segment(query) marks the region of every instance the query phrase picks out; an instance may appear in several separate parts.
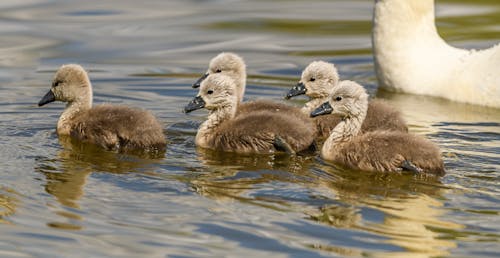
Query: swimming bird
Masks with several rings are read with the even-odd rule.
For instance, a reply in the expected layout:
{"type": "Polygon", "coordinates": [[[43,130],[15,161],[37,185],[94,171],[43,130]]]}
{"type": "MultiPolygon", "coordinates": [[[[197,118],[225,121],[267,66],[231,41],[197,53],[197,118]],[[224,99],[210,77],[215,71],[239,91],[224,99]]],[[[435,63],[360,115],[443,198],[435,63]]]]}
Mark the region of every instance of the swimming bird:
{"type": "Polygon", "coordinates": [[[239,95],[235,83],[229,76],[222,74],[212,74],[201,82],[199,93],[185,108],[186,113],[205,107],[209,112],[208,119],[199,126],[195,141],[196,145],[200,147],[222,151],[244,153],[273,153],[279,151],[284,151],[290,153],[297,153],[308,149],[314,145],[316,130],[312,120],[307,120],[297,119],[302,113],[280,111],[276,112],[264,109],[250,112],[237,113],[239,95]]]}
{"type": "Polygon", "coordinates": [[[360,133],[361,125],[366,116],[368,105],[368,95],[363,87],[359,85],[339,85],[332,93],[328,100],[312,112],[310,116],[317,116],[331,113],[341,117],[342,121],[333,129],[330,135],[324,143],[321,152],[322,158],[352,169],[357,169],[367,171],[392,172],[407,170],[417,173],[429,173],[443,176],[445,172],[443,162],[438,146],[429,140],[420,136],[400,131],[379,130],[365,133],[360,133]]]}
{"type": "Polygon", "coordinates": [[[37,105],[41,106],[54,101],[59,101],[66,102],[67,104],[57,123],[57,130],[58,135],[68,135],[75,139],[95,144],[109,150],[127,151],[140,149],[150,151],[161,151],[166,147],[166,142],[162,127],[152,113],[141,109],[118,105],[103,104],[92,107],[93,97],[93,93],[91,83],[87,73],[82,66],[75,64],[68,64],[60,67],[54,77],[51,88],[48,92],[40,101],[37,105]]]}
{"type": "MultiPolygon", "coordinates": [[[[285,98],[288,99],[303,94],[307,95],[310,99],[301,110],[304,114],[309,114],[317,107],[326,101],[333,90],[340,85],[351,85],[355,88],[356,82],[347,80],[339,81],[339,76],[336,68],[334,64],[322,61],[314,61],[307,66],[302,73],[299,83],[288,92],[285,98]]],[[[398,110],[392,107],[383,100],[376,99],[369,102],[367,114],[366,118],[362,124],[361,131],[365,132],[377,130],[393,130],[407,132],[408,130],[406,123],[398,110]]],[[[339,116],[331,114],[314,118],[320,137],[325,138],[329,136],[331,131],[341,120],[339,116]]]]}
{"type": "Polygon", "coordinates": [[[202,81],[212,74],[224,74],[233,80],[239,106],[238,105],[237,114],[261,110],[261,109],[268,110],[273,110],[279,112],[284,110],[287,112],[297,111],[297,108],[280,102],[264,100],[255,100],[244,102],[242,102],[246,87],[246,65],[242,57],[232,52],[222,52],[210,60],[207,72],[198,79],[192,86],[194,88],[200,87],[202,81]]]}
{"type": "Polygon", "coordinates": [[[449,45],[439,36],[435,25],[434,0],[376,0],[374,8],[372,38],[373,52],[375,64],[375,70],[380,87],[392,91],[434,96],[456,101],[500,108],[500,44],[484,50],[469,50],[457,48],[449,45]]]}

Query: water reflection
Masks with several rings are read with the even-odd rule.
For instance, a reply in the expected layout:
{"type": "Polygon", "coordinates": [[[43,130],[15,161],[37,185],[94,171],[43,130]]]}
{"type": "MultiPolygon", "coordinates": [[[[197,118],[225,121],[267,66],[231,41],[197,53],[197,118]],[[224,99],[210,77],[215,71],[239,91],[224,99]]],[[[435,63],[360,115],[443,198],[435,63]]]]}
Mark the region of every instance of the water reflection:
{"type": "Polygon", "coordinates": [[[456,243],[444,236],[439,232],[460,229],[464,226],[443,220],[446,216],[446,210],[442,208],[443,204],[443,193],[446,189],[440,182],[438,177],[430,176],[423,176],[419,177],[407,174],[385,174],[343,170],[334,170],[328,167],[322,167],[326,172],[337,174],[337,180],[326,183],[339,199],[342,205],[329,205],[320,207],[317,213],[311,215],[311,219],[337,227],[346,227],[375,233],[388,237],[384,242],[389,243],[402,248],[405,251],[379,252],[374,252],[375,257],[429,257],[449,255],[449,250],[456,247],[456,243]]]}
{"type": "Polygon", "coordinates": [[[0,223],[4,223],[7,224],[9,223],[5,218],[15,213],[15,212],[17,208],[18,199],[14,196],[12,195],[17,195],[19,194],[12,189],[6,187],[0,186],[0,223]]]}
{"type": "Polygon", "coordinates": [[[500,109],[486,107],[474,105],[463,104],[438,98],[408,94],[394,93],[378,90],[376,97],[385,99],[392,105],[396,107],[402,111],[406,119],[413,124],[417,124],[422,127],[425,126],[430,129],[432,124],[445,121],[448,122],[489,122],[491,121],[498,122],[498,117],[500,117],[500,109]]]}
{"type": "Polygon", "coordinates": [[[245,197],[245,192],[254,189],[258,189],[257,185],[263,184],[269,182],[275,181],[296,182],[307,181],[308,168],[313,160],[313,156],[291,156],[286,154],[258,155],[237,154],[237,153],[214,151],[209,149],[197,148],[198,159],[209,171],[197,174],[190,182],[193,188],[199,193],[206,196],[220,200],[235,199],[243,201],[247,201],[255,204],[262,205],[262,197],[258,200],[251,197],[245,197]]]}
{"type": "Polygon", "coordinates": [[[345,243],[339,240],[339,245],[312,245],[311,248],[346,256],[358,256],[366,252],[376,257],[430,257],[444,255],[449,255],[449,250],[456,247],[456,243],[442,234],[447,231],[461,229],[462,225],[443,220],[446,216],[446,211],[443,207],[443,194],[447,189],[440,182],[441,178],[427,175],[417,176],[406,174],[369,173],[365,172],[346,170],[332,166],[318,163],[314,156],[246,155],[220,152],[197,148],[198,159],[205,165],[203,171],[195,174],[190,180],[190,184],[198,193],[211,198],[223,201],[237,200],[241,202],[257,205],[284,212],[303,212],[309,219],[334,227],[372,233],[386,237],[371,249],[369,244],[362,247],[349,247],[351,243],[345,243]],[[279,190],[279,185],[293,183],[295,190],[279,190]],[[383,245],[395,246],[388,251],[383,245]]]}
{"type": "Polygon", "coordinates": [[[462,225],[451,222],[447,222],[442,219],[446,217],[446,211],[442,208],[443,202],[423,194],[411,195],[405,198],[389,198],[382,200],[370,199],[365,202],[370,206],[375,207],[386,214],[382,223],[366,223],[364,229],[391,237],[387,242],[402,247],[405,251],[381,255],[380,257],[433,257],[450,255],[449,250],[457,247],[455,242],[439,233],[442,230],[453,230],[465,228],[462,225]]]}
{"type": "MultiPolygon", "coordinates": [[[[79,201],[85,193],[84,189],[88,178],[94,172],[124,173],[141,172],[145,172],[155,164],[161,162],[158,158],[163,157],[163,154],[153,154],[153,156],[135,156],[107,151],[95,145],[79,142],[67,136],[59,136],[59,142],[62,147],[55,159],[38,158],[35,170],[43,174],[46,178],[45,191],[55,197],[60,204],[65,207],[70,208],[64,211],[59,211],[56,213],[72,221],[83,219],[79,215],[71,211],[71,209],[80,209],[79,201]]],[[[51,222],[48,226],[67,229],[80,229],[80,226],[71,223],[57,222],[51,222]]]]}

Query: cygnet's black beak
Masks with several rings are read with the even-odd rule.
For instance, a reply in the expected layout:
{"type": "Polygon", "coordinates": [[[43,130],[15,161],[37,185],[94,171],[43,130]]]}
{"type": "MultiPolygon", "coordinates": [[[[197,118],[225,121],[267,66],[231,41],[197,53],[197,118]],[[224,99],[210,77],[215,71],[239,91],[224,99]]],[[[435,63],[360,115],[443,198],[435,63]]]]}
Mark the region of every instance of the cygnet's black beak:
{"type": "Polygon", "coordinates": [[[324,103],[313,111],[312,111],[310,115],[311,117],[315,117],[317,116],[329,114],[333,112],[333,109],[329,102],[326,102],[324,103]]]}
{"type": "Polygon", "coordinates": [[[38,106],[42,106],[48,103],[55,101],[55,96],[52,91],[53,90],[49,90],[43,98],[39,101],[38,106]]]}
{"type": "Polygon", "coordinates": [[[306,89],[305,85],[301,82],[299,83],[291,89],[290,90],[285,97],[285,99],[289,99],[295,96],[301,95],[305,94],[307,89],[306,89]]]}
{"type": "Polygon", "coordinates": [[[200,77],[192,86],[192,88],[199,88],[201,86],[201,82],[206,79],[209,75],[209,73],[206,73],[200,77]]]}
{"type": "Polygon", "coordinates": [[[193,100],[189,102],[189,104],[185,106],[184,111],[186,113],[188,113],[195,110],[203,108],[205,105],[205,101],[199,96],[198,96],[193,99],[193,100]]]}

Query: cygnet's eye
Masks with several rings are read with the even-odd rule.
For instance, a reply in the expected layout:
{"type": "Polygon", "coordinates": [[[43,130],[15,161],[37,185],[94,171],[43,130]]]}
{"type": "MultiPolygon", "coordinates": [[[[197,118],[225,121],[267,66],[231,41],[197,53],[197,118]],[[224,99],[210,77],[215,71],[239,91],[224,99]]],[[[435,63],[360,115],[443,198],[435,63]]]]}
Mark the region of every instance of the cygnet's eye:
{"type": "Polygon", "coordinates": [[[222,71],[220,68],[216,70],[216,73],[221,73],[222,71]]]}
{"type": "Polygon", "coordinates": [[[209,94],[213,94],[214,91],[212,90],[208,90],[207,93],[207,94],[211,95],[209,94]]]}
{"type": "Polygon", "coordinates": [[[341,101],[342,99],[342,97],[341,96],[337,96],[335,99],[335,101],[341,101]]]}
{"type": "Polygon", "coordinates": [[[55,80],[52,84],[53,87],[57,87],[58,86],[63,82],[58,80],[56,82],[55,80]]]}
{"type": "Polygon", "coordinates": [[[310,80],[308,81],[313,82],[316,80],[313,76],[311,79],[310,77],[310,80]]]}

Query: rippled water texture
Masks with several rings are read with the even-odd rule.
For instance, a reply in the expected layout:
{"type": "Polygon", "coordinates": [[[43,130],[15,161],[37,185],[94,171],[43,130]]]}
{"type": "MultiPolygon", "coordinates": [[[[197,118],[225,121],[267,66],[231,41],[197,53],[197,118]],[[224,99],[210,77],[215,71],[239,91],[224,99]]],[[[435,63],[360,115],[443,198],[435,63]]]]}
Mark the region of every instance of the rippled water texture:
{"type": "MultiPolygon", "coordinates": [[[[122,1],[2,0],[0,4],[0,225],[0,257],[166,257],[270,257],[328,257],[500,257],[499,236],[500,110],[460,104],[433,98],[377,91],[371,53],[370,32],[373,1],[364,0],[326,1],[242,1],[234,0],[122,1]],[[342,79],[357,80],[366,86],[372,96],[382,98],[401,109],[413,132],[430,138],[442,148],[448,174],[442,178],[366,173],[338,168],[314,156],[248,156],[225,154],[198,149],[193,145],[196,128],[206,116],[204,110],[184,115],[181,108],[197,93],[190,86],[205,70],[209,59],[221,51],[234,51],[246,58],[249,76],[246,99],[266,98],[280,101],[287,90],[297,82],[301,71],[311,60],[321,59],[337,63],[342,79]],[[151,110],[163,121],[169,144],[164,158],[150,159],[113,153],[57,137],[54,130],[57,119],[65,105],[56,102],[39,109],[36,104],[49,88],[52,76],[59,65],[72,62],[80,63],[89,69],[94,88],[95,103],[110,102],[143,107],[151,110]]],[[[500,41],[500,3],[496,0],[482,1],[437,0],[439,31],[453,46],[482,49],[500,41]]],[[[306,98],[299,98],[289,103],[301,106],[306,98]]]]}

